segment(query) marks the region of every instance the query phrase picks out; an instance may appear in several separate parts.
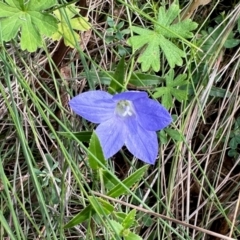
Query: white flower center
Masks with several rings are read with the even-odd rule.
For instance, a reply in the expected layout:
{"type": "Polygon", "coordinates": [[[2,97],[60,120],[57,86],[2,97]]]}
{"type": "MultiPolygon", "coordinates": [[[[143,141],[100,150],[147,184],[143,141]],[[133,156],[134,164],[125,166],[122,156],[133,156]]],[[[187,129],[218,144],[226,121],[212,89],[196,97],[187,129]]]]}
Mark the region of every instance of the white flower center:
{"type": "Polygon", "coordinates": [[[117,104],[115,110],[116,114],[122,117],[126,117],[134,115],[134,109],[131,101],[125,100],[120,100],[117,104]]]}

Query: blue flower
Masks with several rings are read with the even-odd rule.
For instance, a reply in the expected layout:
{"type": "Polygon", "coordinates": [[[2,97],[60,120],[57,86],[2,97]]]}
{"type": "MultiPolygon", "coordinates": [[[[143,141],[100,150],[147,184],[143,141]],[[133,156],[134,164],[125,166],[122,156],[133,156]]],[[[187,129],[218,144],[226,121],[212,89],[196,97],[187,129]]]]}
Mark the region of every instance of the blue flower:
{"type": "Polygon", "coordinates": [[[109,158],[119,151],[124,144],[134,156],[147,163],[154,164],[156,160],[158,152],[158,144],[156,131],[163,129],[172,122],[172,118],[166,109],[156,101],[149,99],[147,93],[138,91],[129,91],[113,95],[100,90],[98,91],[89,91],[78,95],[70,100],[69,104],[75,113],[94,123],[100,124],[96,129],[96,133],[100,141],[105,158],[109,158]]]}

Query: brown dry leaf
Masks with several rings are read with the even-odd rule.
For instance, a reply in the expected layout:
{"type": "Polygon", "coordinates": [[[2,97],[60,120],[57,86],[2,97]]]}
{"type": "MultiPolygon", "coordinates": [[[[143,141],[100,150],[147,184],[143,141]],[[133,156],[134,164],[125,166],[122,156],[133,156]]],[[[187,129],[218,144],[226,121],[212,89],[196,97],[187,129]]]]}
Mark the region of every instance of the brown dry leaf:
{"type": "Polygon", "coordinates": [[[197,10],[198,7],[202,5],[204,5],[202,6],[206,5],[212,1],[210,0],[193,0],[191,4],[189,6],[184,12],[181,17],[182,21],[183,20],[190,18],[195,10],[197,10]]]}
{"type": "MultiPolygon", "coordinates": [[[[229,233],[230,229],[230,227],[229,222],[230,222],[235,226],[237,225],[236,218],[236,216],[239,216],[240,209],[239,206],[239,201],[236,201],[230,209],[229,213],[227,215],[227,220],[224,218],[218,219],[217,221],[219,222],[217,226],[219,227],[215,229],[215,231],[223,235],[227,235],[229,233]]],[[[222,239],[217,237],[213,239],[216,240],[220,240],[222,239]]]]}
{"type": "Polygon", "coordinates": [[[80,48],[84,51],[87,45],[92,34],[92,30],[91,29],[84,32],[81,32],[81,39],[80,48]]]}
{"type": "MultiPolygon", "coordinates": [[[[71,68],[69,66],[65,66],[61,68],[60,71],[62,77],[67,80],[67,79],[71,79],[72,77],[71,72],[71,68]]],[[[67,108],[69,99],[68,93],[66,91],[64,86],[62,87],[61,88],[61,97],[62,105],[66,108],[67,108]]]]}
{"type": "Polygon", "coordinates": [[[63,78],[66,79],[70,79],[72,77],[71,74],[71,68],[68,66],[63,66],[65,67],[61,67],[60,72],[63,78]]]}

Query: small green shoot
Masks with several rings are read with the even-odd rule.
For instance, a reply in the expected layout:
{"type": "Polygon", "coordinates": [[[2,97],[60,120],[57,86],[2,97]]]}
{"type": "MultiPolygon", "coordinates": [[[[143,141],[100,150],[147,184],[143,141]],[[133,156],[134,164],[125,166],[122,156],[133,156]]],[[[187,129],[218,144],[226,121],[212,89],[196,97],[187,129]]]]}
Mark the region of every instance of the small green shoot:
{"type": "MultiPolygon", "coordinates": [[[[116,234],[121,237],[123,237],[124,240],[141,240],[142,238],[136,234],[131,231],[130,228],[137,224],[136,223],[135,217],[136,219],[136,210],[134,209],[128,213],[124,219],[120,220],[120,218],[117,219],[120,221],[111,220],[110,222],[114,229],[116,234]]],[[[117,212],[116,214],[118,214],[117,212]]]]}
{"type": "Polygon", "coordinates": [[[122,223],[122,224],[125,229],[130,228],[134,224],[136,216],[136,211],[134,208],[133,210],[129,212],[129,213],[124,219],[122,223]]]}
{"type": "Polygon", "coordinates": [[[122,21],[120,21],[117,25],[112,18],[108,17],[107,18],[107,23],[109,27],[106,31],[107,32],[106,41],[105,39],[106,43],[114,42],[112,41],[117,40],[124,40],[124,35],[128,34],[130,33],[129,29],[122,29],[124,25],[124,22],[122,21]]]}
{"type": "MultiPolygon", "coordinates": [[[[52,181],[53,173],[54,170],[57,169],[58,165],[59,165],[57,161],[55,164],[51,165],[50,166],[50,170],[46,169],[46,168],[41,171],[42,170],[36,169],[35,170],[37,176],[42,178],[42,187],[47,187],[49,185],[49,181],[52,181]]],[[[54,176],[54,181],[58,182],[59,183],[62,181],[59,178],[55,177],[54,176]]]]}
{"type": "MultiPolygon", "coordinates": [[[[106,34],[105,41],[107,44],[115,42],[125,41],[124,37],[125,35],[130,33],[130,30],[128,29],[123,29],[124,25],[124,22],[122,21],[118,22],[120,23],[115,23],[113,19],[109,17],[107,17],[107,23],[109,27],[109,28],[106,29],[106,34]]],[[[131,50],[127,48],[122,46],[122,44],[117,44],[117,50],[119,55],[122,56],[126,55],[126,54],[131,50]]]]}
{"type": "Polygon", "coordinates": [[[160,7],[157,20],[158,24],[154,24],[154,30],[151,30],[133,26],[132,31],[140,35],[138,36],[133,36],[128,39],[128,44],[132,46],[136,50],[140,49],[146,45],[146,46],[138,60],[141,65],[142,71],[147,72],[151,67],[157,73],[160,69],[160,55],[159,48],[162,50],[171,68],[173,68],[175,65],[182,66],[183,62],[182,58],[186,56],[185,52],[173,43],[167,39],[172,38],[190,38],[194,35],[190,32],[197,28],[197,23],[193,22],[189,19],[179,22],[172,24],[173,21],[179,16],[180,10],[178,5],[172,4],[167,12],[164,7],[160,7]]]}
{"type": "Polygon", "coordinates": [[[39,178],[41,183],[41,187],[46,190],[46,196],[48,196],[48,203],[56,204],[59,203],[59,199],[58,192],[60,192],[60,187],[61,179],[56,176],[55,176],[54,172],[57,172],[58,166],[59,168],[59,163],[54,161],[51,155],[49,154],[45,154],[46,159],[48,163],[48,168],[45,168],[42,170],[35,168],[34,169],[35,172],[37,177],[39,178]]]}

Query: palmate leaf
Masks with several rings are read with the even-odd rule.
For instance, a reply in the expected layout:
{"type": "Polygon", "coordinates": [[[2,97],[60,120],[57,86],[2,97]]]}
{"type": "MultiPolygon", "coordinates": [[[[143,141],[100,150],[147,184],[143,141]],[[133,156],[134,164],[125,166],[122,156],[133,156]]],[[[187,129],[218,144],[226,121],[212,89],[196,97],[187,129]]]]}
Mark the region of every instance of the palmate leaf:
{"type": "Polygon", "coordinates": [[[134,26],[130,29],[139,36],[133,36],[128,39],[127,43],[132,46],[135,50],[139,49],[146,45],[146,46],[138,60],[141,65],[142,71],[147,72],[151,67],[156,72],[160,70],[160,49],[162,50],[171,68],[172,68],[176,65],[181,66],[183,62],[181,58],[185,57],[185,52],[178,48],[175,44],[168,40],[170,38],[178,38],[178,36],[185,38],[189,38],[194,35],[190,32],[197,28],[197,23],[193,22],[189,19],[183,20],[185,21],[175,23],[171,25],[174,19],[178,17],[180,10],[177,4],[172,4],[167,12],[164,7],[160,7],[157,20],[158,24],[154,24],[154,30],[145,29],[138,27],[134,26]]]}
{"type": "Polygon", "coordinates": [[[43,41],[42,40],[43,35],[50,36],[57,31],[57,22],[55,18],[49,14],[44,12],[46,10],[50,8],[56,4],[56,0],[40,0],[42,1],[35,0],[31,0],[26,3],[22,6],[20,5],[19,1],[15,0],[6,0],[6,3],[0,2],[0,34],[3,41],[8,41],[16,37],[19,30],[21,30],[21,42],[20,40],[22,50],[27,50],[30,52],[34,52],[37,48],[42,46],[43,41]]]}
{"type": "Polygon", "coordinates": [[[80,37],[78,33],[73,30],[85,31],[88,30],[92,27],[91,26],[88,22],[88,18],[84,17],[77,17],[73,18],[79,11],[74,4],[72,4],[68,6],[65,10],[61,9],[54,11],[55,16],[56,16],[59,21],[58,26],[58,31],[51,36],[53,40],[60,40],[61,37],[63,37],[65,45],[74,48],[76,44],[80,42],[80,37]]]}
{"type": "Polygon", "coordinates": [[[188,94],[187,88],[184,90],[178,88],[180,87],[188,84],[188,82],[186,79],[187,75],[186,74],[182,74],[178,75],[174,80],[174,70],[173,72],[172,68],[166,76],[166,86],[164,87],[156,88],[156,92],[153,95],[154,98],[157,98],[162,97],[162,104],[168,109],[173,106],[173,97],[175,97],[178,101],[182,101],[187,99],[187,92],[188,94]]]}

